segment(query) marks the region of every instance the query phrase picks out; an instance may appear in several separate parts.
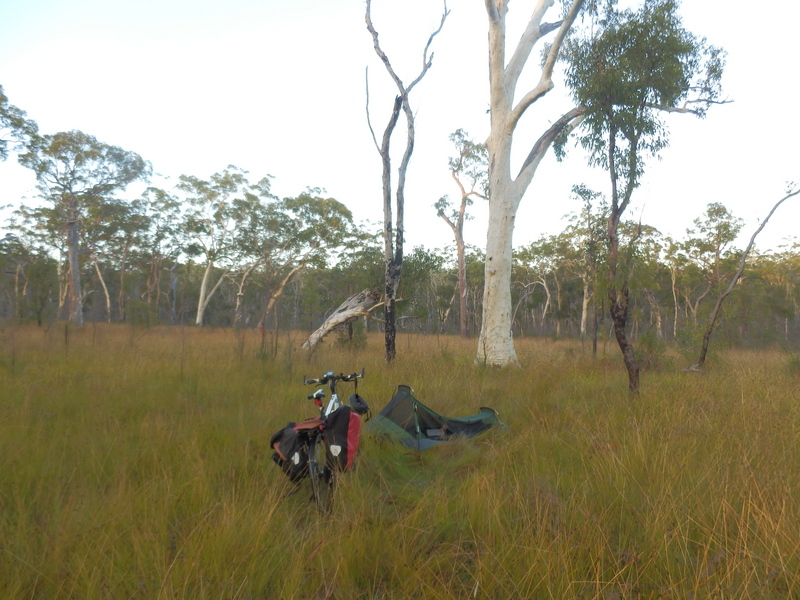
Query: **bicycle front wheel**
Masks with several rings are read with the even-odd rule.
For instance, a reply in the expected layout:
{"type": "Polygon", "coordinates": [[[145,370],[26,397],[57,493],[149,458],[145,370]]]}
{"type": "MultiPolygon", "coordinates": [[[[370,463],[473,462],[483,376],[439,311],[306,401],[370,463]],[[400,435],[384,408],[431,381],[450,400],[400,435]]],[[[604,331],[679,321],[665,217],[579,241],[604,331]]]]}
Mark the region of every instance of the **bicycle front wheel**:
{"type": "Polygon", "coordinates": [[[326,513],[331,512],[333,501],[334,473],[327,460],[327,455],[325,443],[321,435],[315,438],[309,445],[309,476],[311,483],[314,499],[317,509],[322,513],[326,513]]]}

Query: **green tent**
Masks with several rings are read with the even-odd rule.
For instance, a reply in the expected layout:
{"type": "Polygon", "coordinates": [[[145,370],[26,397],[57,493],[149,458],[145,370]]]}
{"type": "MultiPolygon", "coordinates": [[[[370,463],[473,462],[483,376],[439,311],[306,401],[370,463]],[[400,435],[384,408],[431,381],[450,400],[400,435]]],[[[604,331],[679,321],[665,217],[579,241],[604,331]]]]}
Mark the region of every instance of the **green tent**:
{"type": "Polygon", "coordinates": [[[468,417],[452,418],[441,416],[415,398],[411,386],[399,385],[393,397],[383,410],[366,425],[365,432],[372,435],[389,437],[409,448],[419,451],[427,449],[438,444],[448,442],[460,437],[472,437],[497,425],[502,425],[495,410],[482,406],[479,413],[468,417]]]}

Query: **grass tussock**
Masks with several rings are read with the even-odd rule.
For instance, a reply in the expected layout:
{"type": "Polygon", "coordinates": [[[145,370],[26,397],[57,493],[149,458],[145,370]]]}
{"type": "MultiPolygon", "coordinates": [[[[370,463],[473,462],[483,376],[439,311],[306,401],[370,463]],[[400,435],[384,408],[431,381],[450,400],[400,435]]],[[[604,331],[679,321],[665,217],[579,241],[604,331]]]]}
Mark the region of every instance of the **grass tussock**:
{"type": "Polygon", "coordinates": [[[380,337],[370,337],[362,351],[327,343],[310,357],[298,349],[303,336],[287,332],[265,342],[255,332],[89,325],[80,330],[59,326],[48,329],[4,326],[0,334],[0,597],[63,599],[362,599],[739,598],[782,599],[800,596],[800,391],[796,358],[775,352],[725,351],[702,373],[679,373],[673,367],[646,371],[641,398],[629,399],[624,370],[615,356],[594,360],[578,343],[545,340],[517,340],[522,370],[485,370],[473,364],[474,342],[451,337],[400,336],[396,363],[383,363],[380,337]],[[363,368],[368,372],[360,391],[376,412],[388,401],[398,383],[412,385],[418,398],[443,414],[463,416],[486,404],[498,410],[509,430],[415,454],[380,440],[363,438],[357,469],[340,479],[332,518],[317,515],[306,483],[297,493],[270,459],[269,436],[286,423],[314,415],[301,376],[363,368]]]}

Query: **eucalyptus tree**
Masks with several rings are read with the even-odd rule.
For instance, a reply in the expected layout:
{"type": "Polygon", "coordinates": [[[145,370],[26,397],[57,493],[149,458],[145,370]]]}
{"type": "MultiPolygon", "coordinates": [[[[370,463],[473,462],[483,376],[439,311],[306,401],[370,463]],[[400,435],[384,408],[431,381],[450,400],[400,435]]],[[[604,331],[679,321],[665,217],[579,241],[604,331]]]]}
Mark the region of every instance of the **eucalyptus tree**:
{"type": "Polygon", "coordinates": [[[79,257],[82,228],[89,208],[107,201],[134,181],[147,178],[151,172],[151,166],[137,154],[99,141],[93,137],[78,130],[34,137],[29,143],[24,154],[19,157],[19,162],[34,171],[38,182],[37,186],[41,198],[52,203],[53,211],[50,215],[50,223],[58,225],[66,240],[68,263],[68,318],[73,324],[82,325],[83,319],[80,265],[79,257]]]}
{"type": "Polygon", "coordinates": [[[144,213],[144,206],[138,199],[130,202],[117,199],[110,199],[104,202],[93,205],[88,208],[82,233],[83,245],[93,266],[104,295],[107,321],[112,321],[112,307],[111,292],[102,269],[114,270],[119,277],[116,297],[117,303],[116,318],[121,321],[125,321],[125,303],[126,297],[125,280],[132,251],[144,241],[143,236],[149,225],[148,217],[144,213]]]}
{"type": "Polygon", "coordinates": [[[460,325],[460,336],[466,338],[469,334],[469,317],[468,312],[464,228],[464,223],[468,216],[466,211],[476,197],[487,201],[488,193],[488,160],[486,146],[472,141],[464,130],[460,129],[449,136],[456,148],[457,154],[449,159],[450,173],[460,192],[460,201],[455,207],[448,196],[443,196],[435,204],[438,216],[443,219],[452,230],[456,244],[460,325]]]}
{"type": "Polygon", "coordinates": [[[260,204],[274,198],[269,191],[269,175],[256,184],[251,184],[247,178],[247,172],[231,165],[220,172],[214,174],[206,181],[193,176],[181,175],[177,188],[184,194],[185,206],[182,225],[182,233],[186,241],[184,252],[189,256],[201,256],[203,263],[203,273],[199,289],[195,325],[202,326],[205,312],[212,297],[229,275],[237,269],[241,246],[239,237],[257,213],[260,204]],[[212,278],[215,274],[215,267],[222,271],[212,284],[212,278]]]}
{"type": "Polygon", "coordinates": [[[145,273],[145,282],[141,297],[146,303],[150,316],[159,317],[159,311],[162,295],[168,302],[170,319],[173,323],[177,320],[176,307],[176,290],[178,281],[177,268],[182,246],[181,234],[182,216],[182,203],[177,195],[156,187],[148,187],[143,193],[138,201],[145,218],[144,229],[137,250],[140,267],[145,273]],[[169,272],[170,280],[166,290],[162,290],[162,278],[165,272],[169,272]]]}
{"type": "Polygon", "coordinates": [[[2,85],[0,85],[0,161],[5,161],[12,151],[23,150],[27,144],[38,135],[38,128],[35,121],[28,119],[26,112],[11,104],[6,96],[2,85]]]}
{"type": "Polygon", "coordinates": [[[588,331],[590,305],[594,303],[595,307],[593,319],[593,355],[596,356],[597,343],[598,315],[596,300],[598,285],[598,266],[605,256],[602,249],[605,232],[603,224],[607,219],[608,205],[600,192],[592,190],[584,184],[577,184],[572,186],[572,196],[582,202],[583,206],[579,212],[568,215],[569,223],[563,234],[568,238],[575,258],[570,265],[574,274],[582,283],[580,331],[581,338],[585,337],[588,331]]]}
{"type": "Polygon", "coordinates": [[[584,108],[580,143],[589,153],[590,163],[607,171],[610,185],[610,213],[608,219],[608,296],[615,335],[628,373],[630,393],[639,394],[639,366],[626,332],[629,304],[628,273],[620,261],[619,224],[643,176],[647,159],[658,155],[667,145],[668,137],[663,115],[670,112],[689,113],[703,118],[710,105],[718,101],[724,60],[723,52],[683,29],[674,0],[646,0],[638,10],[618,10],[614,1],[593,8],[591,27],[574,34],[567,45],[565,55],[568,87],[575,102],[584,108]]]}
{"type": "Polygon", "coordinates": [[[350,210],[336,199],[323,196],[324,190],[311,188],[295,197],[285,198],[269,207],[252,243],[258,252],[258,262],[264,270],[265,301],[258,327],[263,328],[268,316],[282,296],[287,286],[298,273],[309,267],[323,268],[357,235],[350,210]]]}
{"type": "Polygon", "coordinates": [[[554,307],[560,300],[560,277],[559,270],[562,266],[559,250],[558,237],[554,235],[543,235],[536,240],[515,252],[515,260],[518,265],[521,276],[516,283],[520,286],[522,292],[515,306],[514,315],[515,319],[519,308],[528,297],[532,296],[539,285],[544,293],[544,302],[541,308],[540,321],[542,328],[542,333],[545,333],[545,322],[548,314],[554,312],[554,307]],[[553,293],[557,290],[557,300],[553,302],[553,293]]]}
{"type": "Polygon", "coordinates": [[[414,149],[415,137],[415,116],[408,97],[415,86],[422,80],[432,65],[433,53],[428,53],[434,37],[440,32],[449,13],[445,2],[439,26],[429,37],[423,51],[422,67],[415,79],[407,84],[399,77],[379,42],[379,38],[371,17],[371,0],[367,0],[365,18],[368,29],[372,37],[374,49],[397,88],[397,93],[389,119],[379,144],[369,118],[369,96],[367,92],[367,119],[375,146],[380,156],[382,165],[382,194],[384,218],[384,257],[385,265],[384,288],[384,313],[385,361],[392,362],[396,355],[396,296],[400,280],[403,260],[405,192],[405,184],[408,166],[414,149]],[[394,190],[395,196],[394,212],[392,207],[391,141],[402,110],[406,126],[406,144],[398,169],[398,180],[394,190]]]}
{"type": "Polygon", "coordinates": [[[715,202],[707,205],[704,215],[693,220],[694,227],[686,230],[686,239],[680,244],[684,262],[681,285],[682,294],[687,307],[692,316],[693,325],[697,324],[698,311],[702,301],[708,297],[713,297],[714,288],[722,285],[724,275],[723,262],[730,262],[731,255],[739,253],[732,245],[742,229],[744,221],[734,215],[721,203],[715,202]]]}
{"type": "Polygon", "coordinates": [[[537,0],[532,14],[520,39],[507,60],[506,18],[509,0],[485,0],[489,26],[489,59],[491,128],[487,144],[489,167],[489,209],[481,331],[477,351],[477,362],[499,367],[518,364],[511,333],[512,307],[511,290],[513,233],[516,214],[523,196],[528,188],[542,159],[555,140],[573,127],[580,119],[585,107],[578,105],[559,117],[535,142],[516,175],[512,176],[512,147],[518,125],[528,110],[554,88],[553,73],[564,40],[584,4],[584,0],[564,1],[564,17],[554,22],[544,22],[546,15],[555,4],[554,0],[537,0]],[[543,43],[554,30],[555,34],[544,49],[544,59],[538,79],[531,88],[518,94],[520,78],[535,46],[543,43]]]}
{"type": "Polygon", "coordinates": [[[25,235],[8,234],[0,240],[0,280],[4,289],[3,297],[8,299],[10,303],[9,315],[19,319],[34,318],[38,325],[42,325],[49,313],[53,313],[54,300],[58,297],[56,269],[56,261],[45,248],[33,242],[31,238],[25,235]]]}
{"type": "Polygon", "coordinates": [[[446,258],[441,251],[420,246],[416,246],[407,257],[406,271],[401,289],[404,302],[402,318],[413,319],[421,330],[439,332],[440,325],[444,325],[448,309],[454,301],[453,286],[447,286],[442,276],[445,269],[446,258]],[[442,299],[442,292],[447,297],[442,299]]]}
{"type": "Polygon", "coordinates": [[[792,240],[788,240],[779,247],[777,251],[759,257],[758,264],[764,277],[770,285],[780,290],[782,298],[781,304],[786,307],[783,317],[783,338],[788,341],[790,337],[790,324],[794,321],[797,325],[800,317],[800,240],[795,238],[792,240]]]}
{"type": "Polygon", "coordinates": [[[32,207],[22,204],[14,210],[8,222],[8,228],[20,242],[28,254],[49,255],[53,257],[55,268],[55,280],[58,287],[55,296],[57,306],[56,313],[60,318],[65,303],[68,288],[66,263],[67,251],[61,225],[55,208],[47,206],[36,206],[32,207]]]}

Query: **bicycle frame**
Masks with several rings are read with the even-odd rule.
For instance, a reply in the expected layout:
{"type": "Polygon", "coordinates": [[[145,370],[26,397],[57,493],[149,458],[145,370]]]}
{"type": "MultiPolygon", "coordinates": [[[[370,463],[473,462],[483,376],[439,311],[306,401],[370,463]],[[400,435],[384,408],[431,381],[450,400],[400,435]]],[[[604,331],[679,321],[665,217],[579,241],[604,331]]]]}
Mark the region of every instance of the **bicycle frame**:
{"type": "Polygon", "coordinates": [[[337,381],[353,382],[357,395],[358,379],[364,377],[364,368],[360,374],[356,373],[349,375],[340,374],[336,375],[331,370],[318,379],[308,379],[304,376],[303,381],[305,385],[329,384],[331,396],[327,406],[323,408],[323,401],[325,394],[323,387],[307,397],[319,407],[321,422],[318,428],[309,433],[308,458],[309,475],[314,499],[318,510],[323,513],[331,512],[332,504],[332,494],[336,475],[335,470],[328,460],[329,445],[325,433],[325,427],[328,416],[342,405],[336,387],[337,381]]]}

